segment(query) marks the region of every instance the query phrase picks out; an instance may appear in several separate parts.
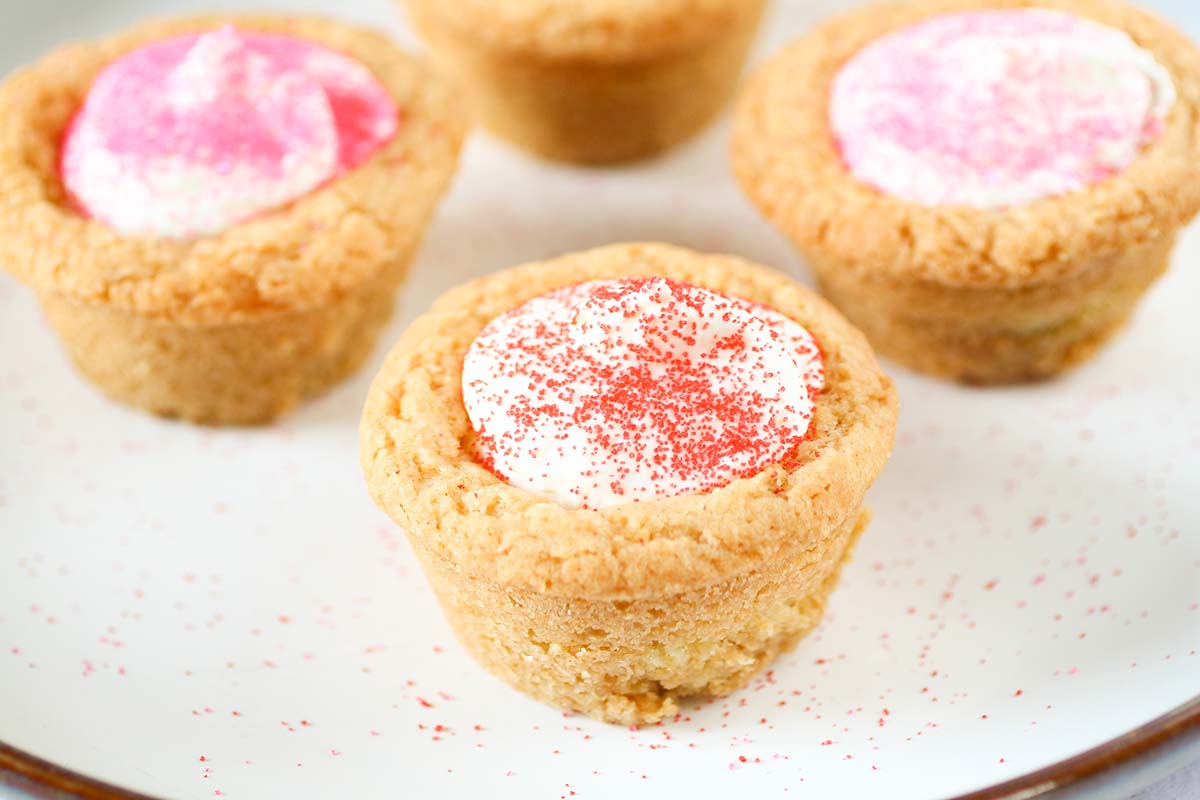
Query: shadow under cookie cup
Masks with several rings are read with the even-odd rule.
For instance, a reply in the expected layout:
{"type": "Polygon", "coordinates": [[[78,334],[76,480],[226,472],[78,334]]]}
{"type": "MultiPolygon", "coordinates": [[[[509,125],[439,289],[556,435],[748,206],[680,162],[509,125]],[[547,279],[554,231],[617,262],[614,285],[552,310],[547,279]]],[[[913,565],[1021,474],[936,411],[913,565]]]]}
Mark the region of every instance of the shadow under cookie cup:
{"type": "Polygon", "coordinates": [[[729,257],[704,256],[661,244],[608,247],[506,271],[450,291],[410,327],[388,357],[368,396],[361,429],[361,453],[368,486],[378,505],[405,529],[451,624],[467,649],[490,671],[543,701],[618,723],[650,722],[672,714],[680,697],[722,694],[743,685],[761,667],[815,626],[840,566],[866,521],[862,498],[890,455],[897,410],[894,388],[880,372],[866,340],[825,303],[781,274],[729,257]],[[487,321],[535,296],[592,278],[664,276],[768,305],[810,328],[826,356],[827,390],[818,397],[813,430],[789,466],[775,465],[710,492],[591,510],[567,508],[505,483],[476,462],[460,387],[463,355],[487,321]]]}
{"type": "Polygon", "coordinates": [[[246,424],[265,422],[347,376],[365,359],[385,321],[429,217],[454,172],[465,126],[451,94],[422,66],[379,33],[323,19],[224,15],[154,21],[106,39],[69,45],[11,76],[0,89],[5,119],[0,129],[0,263],[36,291],[48,318],[78,368],[114,399],[157,414],[205,423],[246,424]],[[59,148],[64,133],[99,69],[138,47],[179,34],[212,30],[229,24],[248,30],[290,35],[343,52],[367,68],[392,97],[400,111],[399,130],[365,162],[297,200],[213,235],[187,241],[124,235],[73,210],[59,176],[59,148]]]}
{"type": "Polygon", "coordinates": [[[1176,234],[1200,209],[1200,55],[1187,39],[1151,15],[1110,0],[920,0],[914,3],[877,5],[836,18],[776,54],[751,80],[736,112],[732,151],[734,172],[749,197],[807,258],[827,296],[868,336],[880,353],[924,372],[974,383],[1000,383],[1049,377],[1087,358],[1124,325],[1144,292],[1167,267],[1176,234]],[[1120,174],[1070,193],[1000,209],[919,205],[859,182],[844,165],[829,123],[828,105],[831,82],[848,59],[881,36],[934,15],[958,11],[1031,7],[1067,11],[1125,32],[1170,72],[1177,95],[1161,133],[1120,174]]]}
{"type": "Polygon", "coordinates": [[[655,10],[651,5],[608,4],[609,16],[583,5],[523,1],[523,13],[511,13],[513,4],[448,3],[440,0],[399,0],[441,69],[457,83],[483,125],[497,136],[545,158],[587,164],[611,164],[654,156],[693,136],[719,114],[734,93],[767,0],[720,0],[689,11],[689,0],[675,0],[655,10]]]}

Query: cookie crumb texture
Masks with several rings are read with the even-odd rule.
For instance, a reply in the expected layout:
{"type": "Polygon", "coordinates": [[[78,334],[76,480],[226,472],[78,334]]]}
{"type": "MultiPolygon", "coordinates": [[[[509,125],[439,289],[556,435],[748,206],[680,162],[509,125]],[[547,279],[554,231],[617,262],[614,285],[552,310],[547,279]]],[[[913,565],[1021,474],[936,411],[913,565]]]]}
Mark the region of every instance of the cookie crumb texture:
{"type": "Polygon", "coordinates": [[[482,123],[497,136],[543,157],[570,162],[600,164],[630,161],[663,152],[695,134],[724,108],[734,91],[765,6],[765,0],[590,0],[586,3],[564,3],[545,0],[506,0],[494,3],[477,0],[401,0],[440,67],[455,80],[482,123]]]}
{"type": "Polygon", "coordinates": [[[1150,15],[1113,0],[922,0],[876,5],[835,18],[773,57],[750,81],[736,113],[732,152],[735,175],[752,200],[796,244],[815,272],[825,293],[870,339],[880,353],[923,372],[969,383],[996,384],[1049,378],[1087,359],[1124,326],[1145,291],[1167,268],[1176,234],[1200,209],[1200,54],[1183,36],[1150,15]],[[1157,136],[1120,174],[1066,194],[1000,209],[922,205],[888,194],[855,179],[841,160],[829,122],[828,93],[841,65],[870,42],[918,21],[946,12],[1025,7],[1048,8],[1073,13],[1125,32],[1171,74],[1177,97],[1157,136]]]}
{"type": "Polygon", "coordinates": [[[373,383],[363,414],[360,443],[364,474],[376,504],[405,529],[450,622],[469,653],[511,685],[544,701],[618,724],[653,722],[674,714],[682,697],[722,695],[745,684],[755,672],[814,628],[851,547],[867,521],[862,499],[890,456],[897,415],[897,397],[863,337],[823,299],[783,275],[731,257],[700,254],[663,244],[616,245],[515,268],[464,285],[446,294],[402,336],[373,383]],[[475,435],[462,403],[462,358],[480,331],[499,315],[549,291],[591,280],[661,276],[768,306],[804,326],[822,346],[827,384],[817,398],[810,434],[787,460],[708,492],[656,499],[593,510],[566,507],[503,482],[474,459],[475,435]]]}
{"type": "Polygon", "coordinates": [[[848,521],[796,556],[699,589],[654,599],[606,600],[560,597],[505,587],[483,577],[475,578],[458,573],[452,563],[420,551],[421,563],[460,642],[481,664],[515,688],[549,704],[585,713],[608,722],[627,725],[655,723],[675,715],[683,699],[723,696],[747,684],[767,664],[789,650],[818,625],[841,570],[871,515],[861,508],[848,521]]]}
{"type": "Polygon", "coordinates": [[[391,315],[396,291],[408,269],[409,258],[405,253],[359,290],[324,307],[300,312],[286,312],[238,323],[203,326],[187,326],[147,318],[108,306],[84,304],[60,294],[40,294],[43,310],[76,367],[113,399],[161,416],[209,424],[257,424],[267,422],[352,374],[372,351],[377,335],[391,315]]]}
{"type": "Polygon", "coordinates": [[[108,39],[70,44],[9,78],[0,89],[0,114],[9,122],[0,128],[0,263],[35,291],[76,366],[112,398],[156,414],[210,424],[264,423],[348,375],[369,354],[428,220],[454,172],[466,126],[451,94],[432,74],[379,33],[319,18],[233,16],[154,21],[108,39]],[[124,53],[170,36],[218,29],[223,25],[301,38],[346,53],[368,68],[396,101],[401,118],[397,133],[364,163],[288,205],[213,235],[187,241],[124,235],[73,210],[58,174],[59,145],[95,74],[124,53]]]}
{"type": "Polygon", "coordinates": [[[1087,360],[1124,327],[1146,290],[1167,270],[1175,238],[1174,234],[1098,258],[1070,279],[1009,289],[964,289],[923,281],[862,274],[810,254],[809,262],[819,277],[822,292],[864,331],[881,354],[927,374],[951,378],[966,384],[990,385],[1027,382],[1050,378],[1087,360]]]}

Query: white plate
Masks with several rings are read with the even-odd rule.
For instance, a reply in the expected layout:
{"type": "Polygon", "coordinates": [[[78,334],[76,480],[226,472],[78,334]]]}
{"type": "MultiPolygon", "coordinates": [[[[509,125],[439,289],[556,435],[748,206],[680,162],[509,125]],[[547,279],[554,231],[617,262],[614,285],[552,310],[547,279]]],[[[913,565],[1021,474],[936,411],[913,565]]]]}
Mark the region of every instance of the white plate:
{"type": "MultiPolygon", "coordinates": [[[[86,774],[144,792],[174,797],[539,797],[758,796],[935,798],[984,787],[1055,762],[1128,731],[1200,694],[1200,359],[1195,344],[1200,229],[1181,238],[1175,269],[1152,290],[1127,333],[1086,367],[1056,383],[1025,389],[970,390],[919,378],[891,364],[904,406],[894,459],[869,497],[877,514],[819,630],[744,691],[710,704],[689,706],[682,722],[637,730],[611,727],[546,708],[508,689],[469,660],[453,640],[402,535],[369,501],[357,466],[356,425],[365,388],[389,343],[442,289],[520,261],[614,241],[651,238],[740,255],[806,275],[787,245],[752,212],[727,175],[724,124],[663,161],[617,172],[572,170],[535,163],[479,135],[468,148],[459,180],[430,231],[398,315],[368,367],[348,383],[269,430],[208,430],[160,421],[109,403],[70,369],[26,288],[0,281],[0,740],[86,774]]],[[[6,4],[0,50],[24,61],[54,40],[111,29],[151,11],[190,3],[78,3],[70,10],[6,4]]],[[[763,50],[793,37],[829,10],[797,1],[775,9],[763,50]]],[[[385,3],[362,3],[347,15],[396,25],[385,3]]]]}

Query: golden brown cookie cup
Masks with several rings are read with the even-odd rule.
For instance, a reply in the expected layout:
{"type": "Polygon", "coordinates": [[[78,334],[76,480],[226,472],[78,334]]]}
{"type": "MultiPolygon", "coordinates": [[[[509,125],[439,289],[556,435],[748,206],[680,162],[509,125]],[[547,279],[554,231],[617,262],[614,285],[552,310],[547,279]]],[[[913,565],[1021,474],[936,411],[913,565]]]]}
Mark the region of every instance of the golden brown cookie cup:
{"type": "Polygon", "coordinates": [[[405,530],[457,636],[482,665],[515,687],[551,704],[622,724],[652,722],[674,713],[678,698],[729,693],[815,626],[841,566],[866,522],[862,498],[888,459],[896,425],[897,401],[891,382],[881,373],[866,339],[820,298],[783,275],[732,257],[704,255],[665,245],[616,245],[508,270],[450,291],[412,325],[393,349],[370,390],[361,425],[361,459],[369,488],[378,505],[405,530]],[[711,492],[593,510],[568,508],[507,484],[477,463],[460,387],[464,353],[487,321],[546,291],[592,279],[660,275],[767,304],[808,327],[822,347],[827,371],[826,390],[818,397],[812,434],[788,460],[711,492]]]}
{"type": "Polygon", "coordinates": [[[482,123],[496,135],[520,147],[549,159],[592,164],[624,162],[657,154],[690,137],[718,114],[732,96],[767,0],[590,0],[586,3],[567,4],[545,0],[401,0],[440,67],[455,80],[482,123]]]}
{"type": "Polygon", "coordinates": [[[976,383],[1000,383],[1049,377],[1087,358],[1121,327],[1148,286],[1166,269],[1176,233],[1200,208],[1200,56],[1190,42],[1158,19],[1121,3],[1098,0],[919,0],[911,3],[876,5],[838,17],[786,48],[753,77],[737,109],[732,150],[734,170],[745,191],[771,221],[790,237],[815,270],[824,292],[866,333],[880,353],[926,373],[976,383]],[[1127,32],[1171,73],[1178,95],[1163,132],[1121,175],[1068,194],[1000,210],[917,205],[859,182],[842,163],[827,120],[829,85],[842,65],[871,40],[923,18],[946,12],[1028,6],[1066,10],[1127,32]]]}
{"type": "Polygon", "coordinates": [[[0,91],[0,262],[35,291],[77,367],[114,399],[157,414],[206,423],[263,423],[349,374],[369,354],[430,215],[453,174],[465,126],[450,94],[421,65],[377,33],[320,18],[217,16],[152,22],[107,39],[69,45],[9,78],[0,91]],[[58,173],[59,145],[66,126],[82,102],[95,73],[117,57],[144,44],[183,33],[217,28],[224,24],[297,36],[344,52],[366,66],[394,98],[402,114],[398,133],[364,164],[297,201],[216,235],[188,241],[125,236],[71,209],[58,173]]]}

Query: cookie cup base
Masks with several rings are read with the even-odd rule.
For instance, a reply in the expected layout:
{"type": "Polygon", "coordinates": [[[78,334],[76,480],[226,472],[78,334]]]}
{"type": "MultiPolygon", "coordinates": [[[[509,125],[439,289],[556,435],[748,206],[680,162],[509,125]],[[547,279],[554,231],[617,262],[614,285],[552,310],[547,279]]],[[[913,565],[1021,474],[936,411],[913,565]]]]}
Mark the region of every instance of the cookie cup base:
{"type": "Polygon", "coordinates": [[[213,425],[246,425],[266,423],[355,372],[372,350],[379,333],[391,315],[396,291],[411,261],[406,254],[354,292],[330,304],[309,310],[283,312],[230,323],[187,325],[144,317],[107,305],[88,304],[57,293],[38,293],[43,310],[77,369],[114,400],[165,417],[213,425]]]}
{"type": "Polygon", "coordinates": [[[413,20],[439,66],[456,81],[479,120],[493,135],[550,160],[600,165],[633,161],[661,153],[697,133],[727,105],[739,82],[741,70],[761,18],[764,2],[747,2],[732,25],[716,33],[701,46],[660,54],[652,53],[634,60],[606,60],[549,56],[485,47],[411,8],[413,20]]]}
{"type": "Polygon", "coordinates": [[[817,626],[841,569],[870,518],[868,511],[859,507],[835,530],[819,534],[807,532],[796,539],[811,543],[787,556],[703,588],[668,596],[633,600],[566,598],[519,589],[462,574],[452,562],[413,544],[446,616],[462,645],[487,669],[513,687],[545,703],[583,713],[606,722],[627,725],[654,723],[676,714],[682,699],[722,696],[747,684],[755,674],[817,626]]]}
{"type": "Polygon", "coordinates": [[[1004,384],[1048,379],[1087,360],[1123,327],[1146,290],[1167,270],[1175,236],[1169,235],[1097,261],[1074,272],[1070,279],[1010,289],[986,289],[944,285],[929,281],[898,280],[878,273],[870,274],[808,254],[824,293],[867,335],[879,353],[920,372],[972,384],[1004,384]]]}

